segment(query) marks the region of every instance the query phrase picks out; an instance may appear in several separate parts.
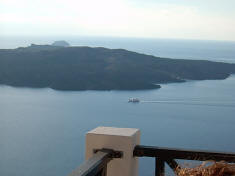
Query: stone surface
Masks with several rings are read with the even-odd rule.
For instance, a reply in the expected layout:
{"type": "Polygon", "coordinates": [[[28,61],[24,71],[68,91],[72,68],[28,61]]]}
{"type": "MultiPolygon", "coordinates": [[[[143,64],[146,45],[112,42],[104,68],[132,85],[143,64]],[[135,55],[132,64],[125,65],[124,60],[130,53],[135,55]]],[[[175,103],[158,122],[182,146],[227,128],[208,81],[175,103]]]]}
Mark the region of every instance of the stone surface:
{"type": "Polygon", "coordinates": [[[133,157],[133,150],[135,146],[140,144],[140,132],[138,129],[128,128],[103,127],[102,127],[97,128],[90,131],[86,134],[86,159],[88,159],[94,155],[93,153],[93,149],[98,149],[107,148],[115,150],[123,151],[123,158],[119,159],[114,159],[109,162],[107,169],[107,175],[110,176],[137,176],[138,174],[138,158],[133,157]]]}

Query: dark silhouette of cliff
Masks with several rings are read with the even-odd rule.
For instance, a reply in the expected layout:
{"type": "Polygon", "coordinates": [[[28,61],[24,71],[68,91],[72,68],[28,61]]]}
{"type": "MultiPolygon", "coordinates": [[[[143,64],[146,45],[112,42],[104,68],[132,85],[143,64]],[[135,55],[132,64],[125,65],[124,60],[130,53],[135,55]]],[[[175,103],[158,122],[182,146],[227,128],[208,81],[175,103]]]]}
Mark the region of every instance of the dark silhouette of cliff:
{"type": "Polygon", "coordinates": [[[32,87],[49,87],[54,89],[63,90],[129,90],[148,89],[161,88],[156,84],[174,82],[182,82],[188,79],[193,80],[220,79],[226,79],[230,74],[235,73],[235,64],[231,64],[198,60],[186,60],[162,58],[152,56],[129,51],[122,49],[116,49],[81,47],[60,47],[48,45],[31,45],[30,47],[13,49],[0,49],[0,84],[15,86],[32,87]]]}

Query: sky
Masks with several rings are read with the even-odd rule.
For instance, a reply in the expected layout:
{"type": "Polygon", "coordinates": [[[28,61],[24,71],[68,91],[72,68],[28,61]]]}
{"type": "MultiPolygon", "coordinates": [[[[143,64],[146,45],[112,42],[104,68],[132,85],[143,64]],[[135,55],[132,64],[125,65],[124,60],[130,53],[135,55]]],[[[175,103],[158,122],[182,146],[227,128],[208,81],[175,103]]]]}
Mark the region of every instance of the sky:
{"type": "Polygon", "coordinates": [[[230,40],[235,41],[235,0],[0,0],[0,35],[5,36],[41,36],[64,35],[68,36],[72,35],[83,36],[102,36],[125,37],[156,38],[198,39],[203,40],[230,40]]]}

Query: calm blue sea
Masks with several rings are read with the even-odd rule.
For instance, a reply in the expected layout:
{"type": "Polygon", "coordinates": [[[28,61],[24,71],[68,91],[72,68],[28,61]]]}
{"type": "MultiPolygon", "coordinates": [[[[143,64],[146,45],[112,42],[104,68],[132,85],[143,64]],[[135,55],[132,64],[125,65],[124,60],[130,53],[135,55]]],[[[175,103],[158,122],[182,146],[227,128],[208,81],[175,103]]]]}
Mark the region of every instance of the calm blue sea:
{"type": "MultiPolygon", "coordinates": [[[[185,83],[162,84],[162,89],[139,91],[57,91],[50,89],[17,88],[1,85],[0,90],[0,176],[65,176],[80,164],[84,159],[85,133],[98,126],[132,127],[141,129],[141,143],[145,145],[154,145],[166,147],[172,147],[194,149],[204,149],[235,152],[235,75],[223,80],[190,81],[185,83]],[[127,103],[129,97],[137,97],[142,101],[137,104],[127,103]]],[[[204,59],[220,60],[234,62],[235,54],[234,48],[235,43],[231,42],[194,41],[158,40],[140,40],[134,39],[128,42],[120,39],[112,39],[98,40],[74,39],[70,37],[69,42],[74,45],[103,46],[113,48],[123,48],[164,57],[169,57],[175,54],[175,58],[204,59]]],[[[141,159],[140,168],[141,175],[153,175],[154,159],[141,159]]],[[[23,41],[16,40],[17,46],[26,45],[37,42],[27,40],[23,41]]],[[[14,48],[14,42],[0,44],[6,48],[14,48]]],[[[40,42],[51,42],[46,40],[40,42]]]]}

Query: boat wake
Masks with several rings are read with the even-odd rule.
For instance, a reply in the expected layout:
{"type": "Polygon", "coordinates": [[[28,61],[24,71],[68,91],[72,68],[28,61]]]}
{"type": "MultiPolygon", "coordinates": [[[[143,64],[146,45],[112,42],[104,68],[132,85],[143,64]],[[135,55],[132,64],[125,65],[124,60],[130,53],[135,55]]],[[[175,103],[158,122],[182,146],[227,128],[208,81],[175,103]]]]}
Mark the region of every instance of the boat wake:
{"type": "Polygon", "coordinates": [[[223,107],[231,107],[235,108],[235,101],[230,101],[225,103],[217,102],[208,102],[192,101],[176,101],[178,100],[170,101],[166,100],[162,100],[160,101],[140,101],[140,103],[151,103],[166,104],[170,104],[175,105],[173,104],[182,105],[201,106],[206,106],[223,107]]]}

